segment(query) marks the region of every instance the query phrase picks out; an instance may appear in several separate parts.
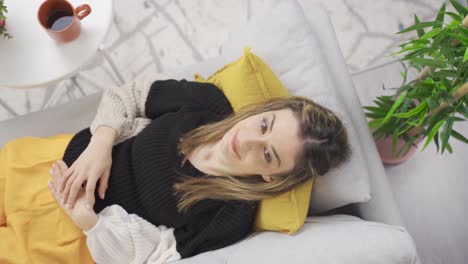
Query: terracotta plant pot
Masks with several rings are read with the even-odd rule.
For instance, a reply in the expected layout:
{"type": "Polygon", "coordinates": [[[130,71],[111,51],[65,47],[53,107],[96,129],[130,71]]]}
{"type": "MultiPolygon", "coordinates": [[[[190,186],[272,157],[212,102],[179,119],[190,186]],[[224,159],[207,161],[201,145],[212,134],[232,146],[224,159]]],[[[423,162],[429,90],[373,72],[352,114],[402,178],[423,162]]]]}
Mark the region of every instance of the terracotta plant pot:
{"type": "Polygon", "coordinates": [[[394,165],[402,163],[406,161],[411,158],[418,147],[418,144],[423,140],[421,139],[414,142],[410,147],[407,152],[400,156],[398,156],[398,153],[405,144],[406,143],[404,139],[399,138],[397,142],[395,156],[392,155],[392,138],[391,136],[382,138],[375,142],[381,159],[384,164],[389,165],[394,165]]]}

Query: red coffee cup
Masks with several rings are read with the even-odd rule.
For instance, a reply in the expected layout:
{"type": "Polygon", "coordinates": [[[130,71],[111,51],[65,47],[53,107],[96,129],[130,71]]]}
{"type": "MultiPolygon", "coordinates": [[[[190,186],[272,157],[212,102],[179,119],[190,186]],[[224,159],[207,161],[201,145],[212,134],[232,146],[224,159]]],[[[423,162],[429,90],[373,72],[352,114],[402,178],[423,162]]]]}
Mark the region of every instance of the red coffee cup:
{"type": "Polygon", "coordinates": [[[38,15],[38,19],[40,24],[53,39],[59,42],[68,42],[74,40],[80,35],[81,29],[81,25],[80,20],[81,20],[90,14],[91,10],[90,6],[86,4],[81,5],[75,8],[66,0],[47,0],[39,6],[38,15]]]}

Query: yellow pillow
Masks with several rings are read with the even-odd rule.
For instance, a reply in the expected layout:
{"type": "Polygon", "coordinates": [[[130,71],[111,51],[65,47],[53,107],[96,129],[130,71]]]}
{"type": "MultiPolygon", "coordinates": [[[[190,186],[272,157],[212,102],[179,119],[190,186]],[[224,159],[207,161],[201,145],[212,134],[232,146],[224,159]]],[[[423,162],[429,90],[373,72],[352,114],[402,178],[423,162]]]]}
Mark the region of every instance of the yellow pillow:
{"type": "MultiPolygon", "coordinates": [[[[236,112],[242,107],[251,103],[262,101],[274,97],[290,95],[287,90],[266,63],[257,56],[250,52],[250,48],[245,48],[243,57],[225,66],[206,80],[202,78],[199,74],[195,74],[195,79],[200,82],[209,82],[214,84],[222,90],[236,112]]],[[[261,201],[257,213],[255,228],[256,231],[278,231],[293,234],[298,231],[303,224],[307,216],[312,186],[312,180],[310,180],[300,186],[279,196],[261,201]]]]}

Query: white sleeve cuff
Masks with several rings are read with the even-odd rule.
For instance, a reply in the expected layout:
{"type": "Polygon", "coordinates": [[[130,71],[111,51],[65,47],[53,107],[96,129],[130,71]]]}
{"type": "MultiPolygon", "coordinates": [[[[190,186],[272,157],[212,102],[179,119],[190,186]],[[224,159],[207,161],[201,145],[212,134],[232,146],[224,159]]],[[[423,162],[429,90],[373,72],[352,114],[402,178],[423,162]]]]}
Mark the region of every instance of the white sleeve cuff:
{"type": "Polygon", "coordinates": [[[181,259],[180,255],[177,251],[177,243],[173,233],[174,229],[161,226],[157,227],[140,217],[134,214],[129,214],[121,207],[117,205],[112,205],[103,209],[98,215],[98,221],[94,227],[87,231],[83,231],[87,237],[87,246],[95,262],[99,263],[164,263],[181,259]]]}

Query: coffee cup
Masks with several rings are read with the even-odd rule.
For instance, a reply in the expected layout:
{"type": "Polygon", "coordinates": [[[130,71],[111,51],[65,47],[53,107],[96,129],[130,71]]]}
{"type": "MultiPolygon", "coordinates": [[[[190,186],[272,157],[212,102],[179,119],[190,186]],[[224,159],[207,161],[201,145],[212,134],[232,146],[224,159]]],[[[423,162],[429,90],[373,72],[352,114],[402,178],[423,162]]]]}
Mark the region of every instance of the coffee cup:
{"type": "Polygon", "coordinates": [[[84,4],[74,8],[72,4],[65,0],[47,0],[42,3],[38,10],[38,21],[52,39],[58,42],[68,42],[74,40],[80,35],[81,29],[81,22],[79,22],[91,13],[91,6],[84,4]]]}

